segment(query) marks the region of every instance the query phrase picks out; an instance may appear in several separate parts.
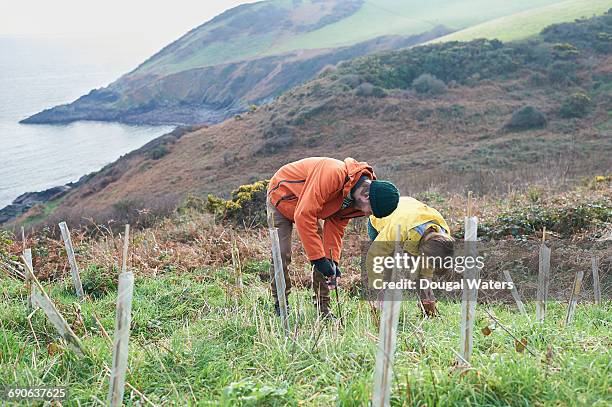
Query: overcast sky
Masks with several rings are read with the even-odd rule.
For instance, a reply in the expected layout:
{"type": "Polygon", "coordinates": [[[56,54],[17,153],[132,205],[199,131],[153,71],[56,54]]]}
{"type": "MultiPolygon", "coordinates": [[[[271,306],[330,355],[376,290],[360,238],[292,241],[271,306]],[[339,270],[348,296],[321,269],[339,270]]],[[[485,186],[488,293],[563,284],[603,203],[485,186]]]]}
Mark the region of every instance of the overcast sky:
{"type": "Polygon", "coordinates": [[[81,0],[3,0],[0,9],[0,37],[32,37],[37,38],[92,41],[96,43],[113,43],[116,47],[120,38],[122,47],[136,49],[145,54],[154,52],[188,31],[228,9],[240,4],[253,2],[257,0],[180,0],[162,1],[140,0],[105,0],[101,1],[81,0]]]}

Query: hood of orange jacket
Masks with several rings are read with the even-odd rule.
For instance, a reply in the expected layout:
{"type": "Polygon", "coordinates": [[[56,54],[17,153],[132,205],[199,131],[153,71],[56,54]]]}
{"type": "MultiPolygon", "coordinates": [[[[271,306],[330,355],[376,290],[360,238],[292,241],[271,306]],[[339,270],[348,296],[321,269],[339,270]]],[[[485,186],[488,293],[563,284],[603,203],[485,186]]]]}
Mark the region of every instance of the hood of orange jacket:
{"type": "Polygon", "coordinates": [[[363,175],[376,180],[372,167],[364,162],[359,162],[352,158],[347,158],[343,161],[324,157],[310,157],[284,165],[273,175],[268,187],[268,200],[287,218],[294,221],[299,236],[309,259],[314,260],[324,257],[331,257],[337,261],[340,257],[344,229],[351,218],[364,216],[364,213],[350,206],[342,208],[344,199],[348,197],[351,189],[363,175]],[[317,232],[319,219],[325,220],[322,240],[317,232]]]}

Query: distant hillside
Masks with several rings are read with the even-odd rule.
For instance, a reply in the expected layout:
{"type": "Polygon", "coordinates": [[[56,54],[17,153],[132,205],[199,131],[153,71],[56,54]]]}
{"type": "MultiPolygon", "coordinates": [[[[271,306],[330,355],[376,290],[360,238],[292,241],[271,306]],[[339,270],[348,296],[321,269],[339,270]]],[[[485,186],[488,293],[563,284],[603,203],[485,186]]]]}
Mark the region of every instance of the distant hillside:
{"type": "Polygon", "coordinates": [[[259,104],[269,101],[283,92],[314,77],[325,66],[377,51],[402,48],[420,43],[481,23],[527,10],[560,2],[560,0],[443,0],[432,2],[412,0],[268,0],[233,8],[189,32],[151,57],[137,68],[106,87],[94,90],[70,104],[49,109],[25,119],[23,123],[65,123],[77,120],[97,120],[155,124],[184,124],[215,123],[249,108],[250,104],[259,104]]]}
{"type": "Polygon", "coordinates": [[[576,183],[583,178],[609,174],[612,160],[612,11],[603,16],[547,27],[540,35],[527,41],[506,43],[484,40],[435,44],[359,58],[328,69],[317,78],[284,94],[274,102],[211,127],[173,132],[127,155],[88,178],[62,197],[33,208],[16,222],[33,223],[63,219],[75,223],[126,219],[136,224],[152,214],[171,210],[190,193],[203,196],[209,193],[226,195],[238,185],[269,177],[284,163],[307,156],[353,157],[370,162],[380,176],[392,179],[405,195],[426,191],[461,192],[468,187],[480,195],[520,188],[525,182],[576,183]]]}
{"type": "Polygon", "coordinates": [[[504,41],[520,40],[538,34],[543,27],[552,24],[571,21],[580,18],[587,18],[604,13],[612,6],[611,0],[567,0],[557,3],[535,8],[499,18],[469,27],[431,41],[431,43],[453,41],[467,41],[479,38],[498,39],[504,41]]]}

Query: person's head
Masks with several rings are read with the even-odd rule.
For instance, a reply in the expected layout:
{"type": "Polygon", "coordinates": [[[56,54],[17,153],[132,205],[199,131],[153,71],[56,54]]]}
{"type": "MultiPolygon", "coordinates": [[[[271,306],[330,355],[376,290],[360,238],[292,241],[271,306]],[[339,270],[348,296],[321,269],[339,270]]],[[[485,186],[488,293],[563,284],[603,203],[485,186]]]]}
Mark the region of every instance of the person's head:
{"type": "Polygon", "coordinates": [[[434,271],[440,273],[446,272],[447,270],[440,266],[444,264],[446,259],[454,256],[454,239],[448,234],[436,232],[434,228],[430,227],[425,232],[419,243],[419,252],[427,258],[432,259],[430,264],[435,264],[434,271]]]}
{"type": "Polygon", "coordinates": [[[363,175],[352,190],[353,207],[363,212],[368,216],[372,214],[378,218],[386,217],[392,213],[397,207],[399,200],[399,192],[393,184],[387,181],[371,180],[363,175]]]}

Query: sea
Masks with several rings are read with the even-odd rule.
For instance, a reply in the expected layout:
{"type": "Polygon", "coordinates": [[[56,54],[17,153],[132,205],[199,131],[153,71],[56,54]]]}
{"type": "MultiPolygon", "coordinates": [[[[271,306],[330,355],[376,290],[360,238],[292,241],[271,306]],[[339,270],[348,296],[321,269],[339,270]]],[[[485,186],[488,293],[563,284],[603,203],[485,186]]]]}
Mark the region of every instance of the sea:
{"type": "Polygon", "coordinates": [[[172,130],[172,126],[139,126],[104,122],[80,121],[65,125],[45,125],[19,124],[19,120],[52,106],[68,103],[95,88],[105,86],[133,68],[144,59],[142,55],[127,54],[121,47],[104,46],[98,48],[95,44],[58,39],[23,38],[0,38],[0,209],[9,204],[22,193],[42,190],[78,180],[81,176],[101,168],[124,154],[140,147],[149,141],[172,130]]]}

